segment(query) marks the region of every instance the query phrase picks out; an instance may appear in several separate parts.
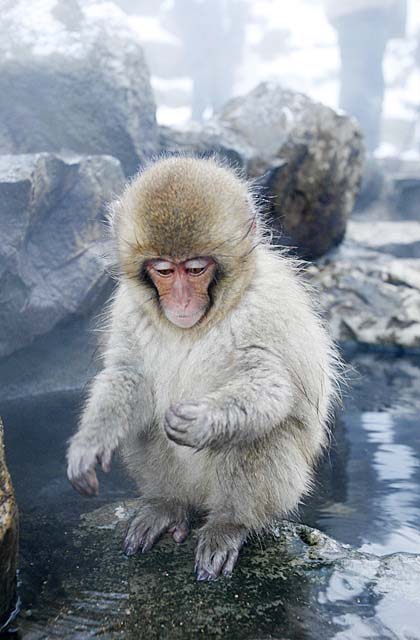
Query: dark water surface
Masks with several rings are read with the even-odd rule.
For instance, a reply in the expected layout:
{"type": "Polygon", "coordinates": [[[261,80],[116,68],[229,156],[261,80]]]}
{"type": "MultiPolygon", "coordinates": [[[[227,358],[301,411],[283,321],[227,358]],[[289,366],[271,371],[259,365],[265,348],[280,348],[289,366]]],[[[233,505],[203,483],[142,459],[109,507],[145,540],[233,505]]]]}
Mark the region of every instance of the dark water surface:
{"type": "MultiPolygon", "coordinates": [[[[97,551],[79,553],[74,534],[81,515],[99,507],[134,495],[132,487],[117,463],[109,477],[101,476],[101,497],[91,500],[84,499],[73,492],[66,482],[64,457],[67,439],[74,430],[81,403],[80,393],[68,392],[4,402],[0,407],[6,430],[6,451],[21,513],[21,596],[23,604],[20,626],[26,638],[153,637],[189,637],[186,626],[184,636],[158,630],[142,634],[141,619],[135,635],[119,632],[117,621],[126,606],[127,590],[123,585],[118,592],[113,583],[115,572],[120,571],[122,584],[128,562],[123,560],[119,549],[107,549],[115,558],[115,571],[104,569],[105,585],[94,579],[98,566],[97,551]],[[57,606],[65,602],[78,579],[80,583],[81,620],[76,613],[68,613],[66,626],[50,635],[42,631],[57,606]],[[115,613],[115,629],[102,634],[96,623],[89,627],[89,615],[97,621],[101,608],[115,613]],[[69,587],[64,576],[74,576],[74,585],[69,587]],[[79,565],[83,558],[87,571],[79,565]]],[[[387,356],[360,352],[349,357],[353,370],[342,413],[338,417],[332,438],[332,449],[320,465],[315,492],[302,506],[300,520],[357,549],[380,556],[396,552],[420,553],[420,358],[387,356]]],[[[280,597],[269,590],[252,596],[252,586],[245,586],[248,599],[245,609],[249,630],[236,635],[231,629],[226,637],[261,638],[279,637],[302,638],[420,638],[420,604],[416,612],[403,598],[394,611],[402,620],[392,620],[377,631],[365,621],[374,618],[376,604],[366,585],[353,585],[350,578],[347,586],[330,581],[328,605],[330,632],[316,629],[322,615],[291,589],[280,597]],[[408,630],[401,625],[409,615],[408,630]],[[335,611],[337,601],[341,608],[335,611]]],[[[149,554],[146,562],[172,562],[168,557],[149,554]]],[[[223,630],[216,626],[212,633],[207,630],[206,637],[225,637],[223,630]]],[[[110,534],[105,523],[102,533],[105,546],[110,544],[110,534]]],[[[183,567],[185,563],[180,551],[172,552],[183,567]]],[[[150,589],[165,590],[165,584],[153,584],[150,589]]],[[[194,608],[200,607],[200,601],[194,599],[194,608]]],[[[148,579],[157,581],[151,572],[148,579]]],[[[191,578],[191,589],[197,589],[191,578]]],[[[159,617],[156,611],[150,619],[159,617]]]]}

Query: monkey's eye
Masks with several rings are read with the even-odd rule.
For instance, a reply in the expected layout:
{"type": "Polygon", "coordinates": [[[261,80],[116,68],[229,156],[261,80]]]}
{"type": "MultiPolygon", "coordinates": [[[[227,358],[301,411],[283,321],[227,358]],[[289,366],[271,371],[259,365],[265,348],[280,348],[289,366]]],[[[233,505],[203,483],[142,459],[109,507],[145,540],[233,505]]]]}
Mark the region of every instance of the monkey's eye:
{"type": "Polygon", "coordinates": [[[173,274],[174,270],[172,269],[155,269],[158,274],[163,277],[167,277],[173,274]]]}
{"type": "Polygon", "coordinates": [[[186,269],[188,274],[193,275],[199,275],[203,273],[206,269],[206,267],[191,267],[193,268],[188,268],[186,269]]]}
{"type": "Polygon", "coordinates": [[[205,258],[196,258],[190,260],[185,263],[185,267],[186,271],[189,275],[196,276],[203,274],[207,269],[210,263],[210,260],[205,258]]]}
{"type": "Polygon", "coordinates": [[[174,268],[172,264],[168,261],[158,261],[154,262],[151,262],[150,266],[151,266],[156,273],[161,277],[167,277],[171,276],[174,272],[174,268]]]}

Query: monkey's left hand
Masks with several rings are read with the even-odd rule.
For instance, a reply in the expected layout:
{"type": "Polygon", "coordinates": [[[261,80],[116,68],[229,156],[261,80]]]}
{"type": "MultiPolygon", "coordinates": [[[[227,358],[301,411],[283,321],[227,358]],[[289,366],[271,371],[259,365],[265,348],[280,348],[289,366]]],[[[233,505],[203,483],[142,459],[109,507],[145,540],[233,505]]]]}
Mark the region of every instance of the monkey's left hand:
{"type": "Polygon", "coordinates": [[[189,401],[172,404],[166,413],[164,423],[166,434],[170,440],[179,445],[187,446],[198,449],[202,449],[211,441],[214,436],[213,432],[215,423],[215,407],[206,400],[200,400],[198,401],[189,401]]]}

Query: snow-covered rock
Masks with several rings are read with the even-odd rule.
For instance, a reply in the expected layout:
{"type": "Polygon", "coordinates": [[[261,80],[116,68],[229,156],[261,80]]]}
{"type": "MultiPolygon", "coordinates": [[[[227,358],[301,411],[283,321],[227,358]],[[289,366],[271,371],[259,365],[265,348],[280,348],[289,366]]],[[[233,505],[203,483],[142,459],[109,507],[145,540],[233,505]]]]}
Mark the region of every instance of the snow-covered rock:
{"type": "Polygon", "coordinates": [[[69,316],[86,314],[96,307],[99,298],[108,284],[103,262],[104,234],[102,220],[104,216],[104,203],[121,189],[124,179],[120,164],[115,158],[100,156],[66,159],[50,154],[0,156],[0,357],[30,343],[36,336],[44,334],[69,316]]]}
{"type": "Polygon", "coordinates": [[[16,0],[3,6],[0,16],[0,153],[26,153],[69,150],[80,153],[113,155],[120,160],[126,174],[133,174],[142,160],[154,153],[157,140],[154,99],[151,88],[149,74],[138,35],[125,14],[112,2],[96,2],[78,3],[74,0],[16,0]]]}
{"type": "Polygon", "coordinates": [[[320,291],[322,304],[330,327],[336,340],[363,343],[370,345],[395,346],[410,350],[420,348],[420,223],[410,222],[351,222],[346,240],[334,254],[307,269],[312,281],[320,291]]]}

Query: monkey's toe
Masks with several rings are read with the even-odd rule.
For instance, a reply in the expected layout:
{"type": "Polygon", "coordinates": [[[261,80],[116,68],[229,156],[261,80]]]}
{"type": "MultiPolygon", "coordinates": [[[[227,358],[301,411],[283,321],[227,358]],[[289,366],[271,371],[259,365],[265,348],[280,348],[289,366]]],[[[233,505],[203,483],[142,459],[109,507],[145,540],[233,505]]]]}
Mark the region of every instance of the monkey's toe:
{"type": "Polygon", "coordinates": [[[237,561],[240,549],[245,539],[245,534],[239,529],[236,535],[220,535],[212,533],[206,534],[200,539],[196,555],[195,571],[198,581],[213,581],[222,575],[226,577],[231,576],[234,567],[237,561]]]}
{"type": "Polygon", "coordinates": [[[189,523],[186,521],[182,523],[169,528],[168,532],[172,534],[174,541],[180,544],[184,542],[188,536],[190,530],[189,527],[189,523]]]}
{"type": "Polygon", "coordinates": [[[233,550],[218,550],[211,556],[209,560],[203,560],[203,558],[197,558],[195,568],[196,576],[198,581],[211,581],[215,580],[222,575],[229,578],[231,576],[239,555],[239,550],[235,549],[233,550]]]}
{"type": "Polygon", "coordinates": [[[130,556],[134,555],[140,549],[143,554],[149,551],[166,530],[167,525],[160,525],[155,522],[150,525],[150,523],[144,521],[141,516],[133,519],[128,529],[124,543],[124,551],[125,555],[130,556]]]}
{"type": "Polygon", "coordinates": [[[180,513],[176,515],[163,507],[145,504],[140,509],[138,513],[129,524],[123,546],[124,553],[128,556],[132,556],[140,550],[143,553],[150,551],[156,542],[168,531],[172,534],[174,540],[179,543],[184,542],[189,532],[189,524],[188,520],[179,518],[180,513]]]}

